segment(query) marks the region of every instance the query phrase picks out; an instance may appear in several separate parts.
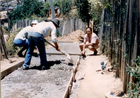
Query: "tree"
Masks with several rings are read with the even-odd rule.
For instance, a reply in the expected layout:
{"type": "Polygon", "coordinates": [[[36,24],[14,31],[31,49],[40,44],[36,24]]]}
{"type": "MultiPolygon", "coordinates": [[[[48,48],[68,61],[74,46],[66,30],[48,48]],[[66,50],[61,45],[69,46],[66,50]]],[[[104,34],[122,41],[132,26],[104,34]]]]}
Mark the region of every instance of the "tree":
{"type": "Polygon", "coordinates": [[[41,15],[43,16],[47,16],[45,15],[49,16],[50,3],[48,2],[46,2],[43,9],[41,11],[41,15]]]}
{"type": "Polygon", "coordinates": [[[61,3],[62,3],[61,6],[61,10],[63,15],[65,15],[67,12],[68,14],[71,9],[72,4],[71,0],[62,0],[61,3]]]}
{"type": "Polygon", "coordinates": [[[24,19],[29,18],[33,15],[33,14],[39,17],[42,16],[41,13],[42,15],[40,7],[43,6],[43,3],[38,1],[39,0],[24,0],[19,4],[17,5],[16,9],[9,13],[10,23],[11,28],[13,24],[16,20],[24,19]]]}
{"type": "Polygon", "coordinates": [[[82,19],[82,21],[87,23],[89,27],[89,22],[92,18],[92,15],[90,13],[91,7],[91,3],[88,2],[88,0],[77,0],[76,3],[76,5],[78,13],[80,19],[82,19]]]}
{"type": "Polygon", "coordinates": [[[54,5],[52,0],[50,0],[51,5],[51,9],[52,19],[55,19],[55,14],[54,9],[54,5]]]}
{"type": "Polygon", "coordinates": [[[59,7],[60,9],[61,2],[59,1],[55,1],[53,2],[54,6],[55,7],[59,7]]]}

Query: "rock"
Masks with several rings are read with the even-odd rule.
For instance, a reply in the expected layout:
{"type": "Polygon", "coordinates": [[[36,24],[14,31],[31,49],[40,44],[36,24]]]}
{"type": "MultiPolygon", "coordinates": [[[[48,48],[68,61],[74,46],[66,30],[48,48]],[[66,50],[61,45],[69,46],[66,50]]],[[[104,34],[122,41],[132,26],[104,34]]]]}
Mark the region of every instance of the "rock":
{"type": "Polygon", "coordinates": [[[105,94],[105,98],[121,98],[123,97],[118,97],[114,94],[111,92],[109,92],[105,94]]]}

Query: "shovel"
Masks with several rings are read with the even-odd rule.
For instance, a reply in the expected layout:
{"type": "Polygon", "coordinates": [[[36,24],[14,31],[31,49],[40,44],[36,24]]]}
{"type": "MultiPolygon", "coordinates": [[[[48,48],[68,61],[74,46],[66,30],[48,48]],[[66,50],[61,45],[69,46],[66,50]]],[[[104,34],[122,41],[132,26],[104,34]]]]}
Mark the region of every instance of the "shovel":
{"type": "MultiPolygon", "coordinates": [[[[71,63],[73,64],[73,61],[70,55],[67,53],[61,50],[59,51],[64,54],[65,54],[70,62],[71,63]]],[[[46,42],[52,46],[52,47],[56,48],[54,45],[49,42],[50,41],[45,40],[45,42],[46,42]]]]}

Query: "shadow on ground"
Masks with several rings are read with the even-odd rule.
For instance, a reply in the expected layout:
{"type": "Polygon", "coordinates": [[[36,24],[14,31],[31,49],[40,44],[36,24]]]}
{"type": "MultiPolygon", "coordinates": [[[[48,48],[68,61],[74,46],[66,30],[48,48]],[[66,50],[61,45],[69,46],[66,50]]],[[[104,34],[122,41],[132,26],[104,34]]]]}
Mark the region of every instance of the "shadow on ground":
{"type": "MultiPolygon", "coordinates": [[[[43,70],[47,70],[51,68],[50,67],[54,65],[58,65],[64,63],[69,66],[73,66],[73,64],[69,63],[65,63],[64,61],[66,60],[57,60],[55,61],[48,61],[45,69],[43,70]]],[[[27,70],[33,69],[38,70],[42,70],[41,66],[34,66],[32,67],[31,67],[27,70]]]]}
{"type": "Polygon", "coordinates": [[[95,54],[97,55],[93,54],[89,54],[86,56],[100,56],[102,54],[95,54]]]}

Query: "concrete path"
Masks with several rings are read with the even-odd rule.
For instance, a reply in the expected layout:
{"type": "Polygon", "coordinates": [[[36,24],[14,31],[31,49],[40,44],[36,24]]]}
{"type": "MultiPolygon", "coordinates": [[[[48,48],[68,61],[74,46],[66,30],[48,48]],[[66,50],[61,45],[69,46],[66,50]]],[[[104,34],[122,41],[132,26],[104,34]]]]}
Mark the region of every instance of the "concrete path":
{"type": "MultiPolygon", "coordinates": [[[[80,55],[80,51],[79,44],[77,43],[59,43],[59,46],[61,50],[63,50],[71,55],[80,55]]],[[[58,51],[54,48],[52,48],[54,47],[50,48],[46,50],[46,54],[47,54],[50,55],[48,54],[54,55],[58,55],[62,54],[62,53],[58,51]]]]}

